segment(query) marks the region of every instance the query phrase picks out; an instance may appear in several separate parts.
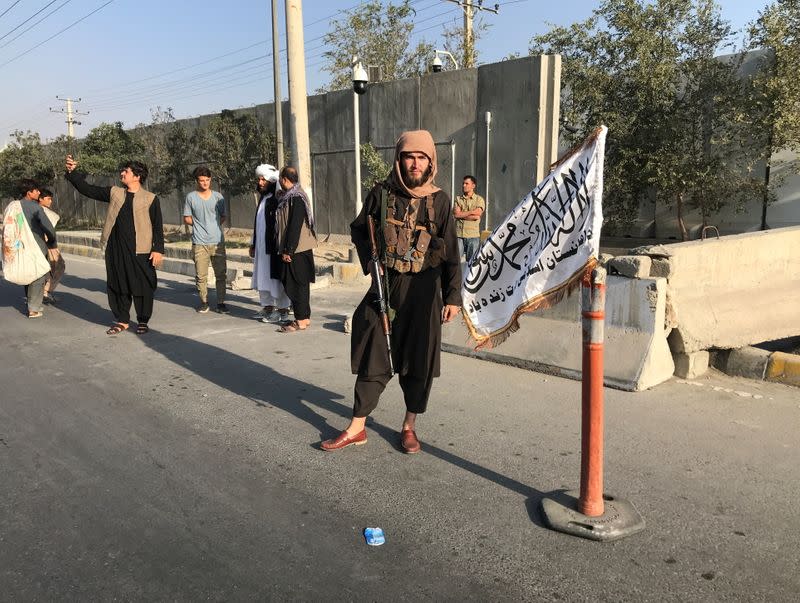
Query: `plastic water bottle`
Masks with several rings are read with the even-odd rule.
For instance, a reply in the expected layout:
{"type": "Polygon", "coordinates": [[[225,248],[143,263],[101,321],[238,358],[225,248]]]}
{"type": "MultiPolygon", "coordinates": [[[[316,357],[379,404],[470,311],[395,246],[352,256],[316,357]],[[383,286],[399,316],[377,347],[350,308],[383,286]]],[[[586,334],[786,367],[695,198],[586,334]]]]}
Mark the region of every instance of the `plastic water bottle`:
{"type": "Polygon", "coordinates": [[[367,544],[371,546],[379,546],[385,543],[385,537],[383,531],[380,527],[368,527],[364,529],[364,534],[367,544]]]}

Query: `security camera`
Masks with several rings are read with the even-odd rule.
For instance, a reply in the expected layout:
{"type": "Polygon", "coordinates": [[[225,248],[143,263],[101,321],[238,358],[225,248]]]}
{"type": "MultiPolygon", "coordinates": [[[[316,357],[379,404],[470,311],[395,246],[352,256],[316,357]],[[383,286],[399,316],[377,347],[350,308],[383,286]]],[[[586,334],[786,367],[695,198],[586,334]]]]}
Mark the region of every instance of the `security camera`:
{"type": "Polygon", "coordinates": [[[437,73],[441,72],[443,67],[443,65],[442,60],[438,57],[440,56],[436,55],[431,64],[431,68],[432,72],[437,73]]]}
{"type": "Polygon", "coordinates": [[[360,95],[365,93],[369,79],[368,74],[360,62],[354,64],[352,80],[353,82],[353,89],[355,93],[360,95]]]}

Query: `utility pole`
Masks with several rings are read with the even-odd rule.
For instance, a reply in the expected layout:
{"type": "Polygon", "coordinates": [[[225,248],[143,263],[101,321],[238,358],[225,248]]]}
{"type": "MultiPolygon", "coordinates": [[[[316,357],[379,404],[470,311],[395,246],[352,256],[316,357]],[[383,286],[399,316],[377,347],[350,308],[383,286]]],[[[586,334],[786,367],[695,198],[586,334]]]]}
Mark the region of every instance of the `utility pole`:
{"type": "Polygon", "coordinates": [[[74,139],[74,125],[81,125],[81,122],[74,119],[74,115],[88,115],[88,112],[80,112],[73,110],[73,103],[80,102],[81,98],[74,99],[70,98],[62,98],[58,95],[55,99],[65,102],[65,107],[58,109],[49,108],[50,111],[54,113],[59,113],[66,114],[67,120],[66,118],[68,138],[74,139]]]}
{"type": "Polygon", "coordinates": [[[464,30],[464,54],[462,63],[465,68],[471,68],[475,66],[474,31],[473,24],[474,14],[474,10],[491,12],[495,14],[499,13],[499,4],[496,4],[492,7],[483,6],[482,0],[479,0],[475,3],[469,0],[446,0],[460,6],[464,14],[463,28],[464,30]]]}
{"type": "Polygon", "coordinates": [[[302,0],[285,0],[285,7],[290,113],[291,133],[291,145],[292,155],[297,167],[300,181],[313,206],[307,101],[302,12],[302,0]]]}
{"type": "Polygon", "coordinates": [[[272,0],[271,4],[272,8],[272,42],[273,64],[274,94],[275,125],[276,135],[277,159],[277,165],[278,169],[284,166],[284,150],[282,116],[281,87],[280,84],[281,73],[279,56],[277,0],[272,0]]]}
{"type": "Polygon", "coordinates": [[[473,9],[471,4],[467,2],[461,6],[464,14],[463,20],[464,36],[464,54],[462,63],[464,64],[464,68],[470,68],[474,67],[474,59],[475,55],[474,48],[473,21],[473,9]]]}

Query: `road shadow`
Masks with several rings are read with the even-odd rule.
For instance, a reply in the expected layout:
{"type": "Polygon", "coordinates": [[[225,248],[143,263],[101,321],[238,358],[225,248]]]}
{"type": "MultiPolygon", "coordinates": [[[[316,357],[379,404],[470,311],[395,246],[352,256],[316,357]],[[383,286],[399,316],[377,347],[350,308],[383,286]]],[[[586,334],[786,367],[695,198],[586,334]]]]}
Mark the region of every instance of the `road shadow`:
{"type": "Polygon", "coordinates": [[[47,312],[52,312],[56,310],[69,314],[74,317],[91,323],[104,326],[111,325],[114,321],[113,315],[108,307],[104,307],[86,298],[69,292],[63,291],[60,288],[53,293],[57,300],[57,304],[49,306],[47,312]]]}
{"type": "MultiPolygon", "coordinates": [[[[154,298],[155,302],[154,315],[158,313],[157,304],[166,303],[193,310],[200,303],[194,283],[187,283],[163,279],[159,279],[154,298]]],[[[101,293],[105,296],[106,288],[106,281],[102,279],[66,274],[61,281],[62,286],[72,289],[101,293]]],[[[234,301],[251,307],[228,306],[231,317],[251,319],[256,310],[260,309],[251,298],[227,292],[226,297],[226,302],[234,301]]],[[[212,287],[209,295],[209,299],[212,310],[216,305],[215,294],[212,287]]],[[[69,296],[60,287],[55,294],[59,298],[69,296]]],[[[108,309],[108,316],[100,323],[113,322],[113,317],[108,309]]],[[[83,318],[76,309],[72,308],[67,311],[77,317],[83,318]]]]}
{"type": "MultiPolygon", "coordinates": [[[[274,407],[290,414],[317,429],[321,440],[336,436],[352,415],[352,406],[341,402],[347,398],[339,393],[282,374],[268,366],[222,348],[185,337],[152,331],[139,339],[143,344],[169,361],[194,373],[199,379],[213,383],[221,388],[247,399],[260,408],[274,407]],[[342,419],[335,428],[314,407],[342,419]]],[[[531,521],[540,527],[546,527],[538,513],[540,502],[545,495],[537,489],[423,440],[423,452],[481,478],[524,496],[531,521]]],[[[67,292],[57,291],[59,302],[56,308],[83,320],[104,326],[113,320],[111,311],[85,298],[67,292]]],[[[105,281],[93,278],[83,278],[72,275],[62,281],[69,287],[101,292],[105,290],[105,281]]],[[[370,417],[367,424],[369,429],[399,450],[399,435],[396,429],[379,423],[370,417]]],[[[17,306],[15,295],[20,299],[19,306],[23,307],[21,287],[4,282],[1,289],[0,305],[17,306]]],[[[330,322],[322,327],[341,332],[345,316],[340,314],[327,314],[322,317],[330,322]]],[[[184,296],[188,299],[194,298],[194,288],[188,288],[181,292],[182,284],[177,282],[177,287],[167,287],[170,296],[184,296]]]]}
{"type": "Polygon", "coordinates": [[[345,398],[340,394],[282,374],[268,366],[222,348],[181,336],[152,331],[141,340],[146,346],[170,361],[193,372],[202,379],[249,400],[261,408],[273,407],[284,411],[307,423],[319,431],[320,440],[336,435],[339,431],[328,424],[328,420],[311,407],[319,408],[344,419],[350,416],[352,409],[336,401],[345,398]]]}
{"type": "MultiPolygon", "coordinates": [[[[290,414],[319,430],[319,441],[335,436],[352,415],[352,407],[342,402],[350,397],[283,374],[266,365],[222,348],[185,337],[153,331],[140,338],[143,344],[167,360],[224,389],[249,400],[260,408],[274,407],[290,414]],[[341,419],[335,428],[316,408],[341,419]]],[[[423,440],[423,452],[438,459],[523,496],[532,522],[541,527],[546,527],[538,513],[539,504],[545,494],[535,488],[423,440]]],[[[58,293],[61,300],[57,308],[83,320],[103,325],[110,324],[111,315],[110,311],[87,299],[68,293],[58,293]]],[[[396,429],[380,423],[369,417],[367,426],[371,431],[399,449],[399,435],[396,429]]],[[[84,279],[72,276],[70,285],[97,291],[105,289],[105,282],[99,279],[84,279]]],[[[327,314],[322,317],[331,322],[332,330],[342,330],[343,314],[327,314]]],[[[180,295],[172,290],[169,295],[180,295]]],[[[3,294],[4,301],[10,296],[3,294]]],[[[4,292],[12,287],[3,287],[4,292]]],[[[313,442],[315,449],[319,442],[313,442]]]]}
{"type": "Polygon", "coordinates": [[[25,293],[24,286],[15,284],[0,278],[0,307],[8,307],[13,308],[18,311],[21,315],[26,316],[27,300],[25,293]]]}
{"type": "Polygon", "coordinates": [[[323,329],[341,333],[346,333],[344,325],[348,316],[343,314],[326,314],[321,317],[326,321],[321,324],[323,329]]]}
{"type": "Polygon", "coordinates": [[[566,507],[573,508],[577,508],[576,503],[576,499],[568,494],[566,489],[559,489],[547,493],[539,492],[534,496],[527,498],[525,504],[531,522],[540,527],[551,529],[545,518],[541,508],[541,503],[544,498],[552,499],[556,502],[566,507]]]}
{"type": "Polygon", "coordinates": [[[65,286],[74,289],[81,289],[89,291],[102,292],[106,291],[106,280],[90,277],[83,277],[68,273],[65,273],[60,282],[61,286],[65,286]]]}
{"type": "MultiPolygon", "coordinates": [[[[339,401],[346,399],[342,394],[284,375],[267,366],[219,347],[176,335],[168,335],[153,331],[141,339],[152,350],[185,369],[192,371],[199,377],[249,400],[260,407],[272,407],[282,410],[307,423],[319,431],[320,441],[339,434],[340,427],[333,427],[325,417],[314,410],[315,407],[341,418],[341,425],[351,418],[352,408],[339,401]]],[[[423,442],[423,451],[440,460],[522,495],[536,506],[543,495],[539,490],[439,447],[423,442]]],[[[370,419],[368,425],[371,431],[398,447],[399,435],[396,429],[370,419]]],[[[543,524],[532,516],[537,526],[543,524]]]]}

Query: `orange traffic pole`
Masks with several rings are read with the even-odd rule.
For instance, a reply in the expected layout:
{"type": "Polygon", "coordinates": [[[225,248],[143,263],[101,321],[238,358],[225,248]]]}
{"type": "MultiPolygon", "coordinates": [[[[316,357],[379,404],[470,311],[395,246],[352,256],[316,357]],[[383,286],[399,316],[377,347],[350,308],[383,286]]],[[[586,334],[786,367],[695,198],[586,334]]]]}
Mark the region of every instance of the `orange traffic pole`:
{"type": "Polygon", "coordinates": [[[582,338],[583,344],[582,367],[582,434],[580,491],[578,505],[578,512],[590,517],[598,517],[604,514],[603,485],[603,386],[604,378],[603,355],[606,279],[606,269],[595,267],[584,279],[582,286],[582,338]]]}

